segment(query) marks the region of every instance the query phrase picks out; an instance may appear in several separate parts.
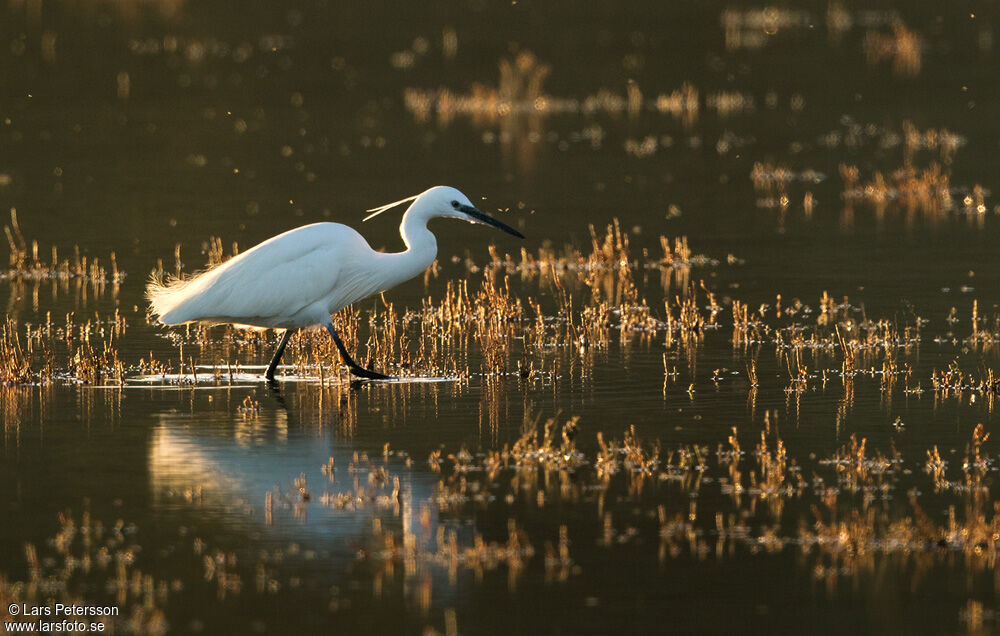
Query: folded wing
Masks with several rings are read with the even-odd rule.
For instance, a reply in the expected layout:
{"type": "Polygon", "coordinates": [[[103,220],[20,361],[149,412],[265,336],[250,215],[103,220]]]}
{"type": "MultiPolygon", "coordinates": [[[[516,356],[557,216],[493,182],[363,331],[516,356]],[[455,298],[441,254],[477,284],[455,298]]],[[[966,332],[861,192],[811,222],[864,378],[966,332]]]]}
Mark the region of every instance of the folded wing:
{"type": "Polygon", "coordinates": [[[147,287],[147,296],[155,314],[163,324],[179,324],[191,322],[225,323],[232,322],[263,327],[276,326],[314,305],[329,299],[336,288],[345,259],[354,259],[364,256],[362,250],[370,250],[362,237],[349,227],[331,223],[320,223],[295,229],[270,239],[216,267],[187,280],[162,281],[153,279],[147,287]]]}

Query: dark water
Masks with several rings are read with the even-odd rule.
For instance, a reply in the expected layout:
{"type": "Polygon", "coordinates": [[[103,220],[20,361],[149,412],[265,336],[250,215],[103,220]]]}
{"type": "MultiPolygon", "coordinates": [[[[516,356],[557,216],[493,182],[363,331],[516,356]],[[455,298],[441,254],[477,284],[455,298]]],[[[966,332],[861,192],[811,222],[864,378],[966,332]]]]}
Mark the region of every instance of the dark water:
{"type": "MultiPolygon", "coordinates": [[[[400,248],[392,214],[360,226],[363,210],[442,183],[455,186],[526,233],[523,245],[462,224],[437,222],[440,273],[389,292],[395,306],[418,308],[424,295],[440,298],[448,280],[482,281],[460,261],[487,262],[489,241],[510,254],[572,244],[589,253],[591,232],[618,218],[635,253],[660,254],[659,236],[687,237],[692,250],[717,261],[688,272],[722,303],[720,325],[689,346],[613,331],[609,345],[581,357],[568,350],[525,352],[523,360],[563,371],[543,379],[473,375],[467,381],[347,387],[286,382],[278,397],[254,380],[230,387],[140,386],[101,388],[68,382],[2,388],[0,570],[9,581],[1,600],[20,598],[31,575],[25,543],[63,563],[52,538],[64,510],[110,527],[124,520],[123,540],[152,589],[115,596],[115,566],[69,577],[68,594],[86,603],[121,606],[118,632],[228,633],[457,632],[984,632],[997,628],[996,538],[970,552],[947,530],[951,506],[961,526],[980,514],[993,523],[994,441],[985,440],[982,490],[936,490],[924,464],[936,445],[956,481],[976,424],[995,431],[991,392],[934,393],[930,375],[953,361],[977,378],[998,367],[994,337],[969,344],[974,300],[983,329],[995,329],[1000,274],[996,155],[1000,144],[996,6],[908,3],[729,6],[715,3],[357,3],[82,3],[9,0],[0,16],[0,209],[15,208],[22,232],[42,245],[118,263],[127,276],[119,286],[3,280],[8,315],[21,325],[120,313],[129,325],[115,346],[132,376],[141,357],[180,363],[179,347],[145,319],[144,282],[159,261],[171,272],[177,243],[186,272],[202,268],[209,236],[244,248],[300,224],[333,219],[359,228],[375,247],[400,248]],[[693,487],[653,475],[637,493],[621,475],[603,491],[581,486],[542,502],[504,473],[485,488],[495,499],[439,507],[440,476],[426,460],[432,451],[486,453],[517,441],[527,421],[579,417],[578,447],[593,460],[598,430],[619,440],[630,425],[666,450],[693,444],[710,448],[706,484],[693,487]],[[849,300],[854,321],[886,319],[901,329],[923,319],[918,342],[889,356],[913,375],[885,392],[876,373],[844,380],[841,351],[801,354],[812,375],[806,391],[787,392],[792,368],[775,344],[734,346],[730,303],[770,304],[769,321],[815,323],[823,293],[849,300]],[[735,426],[748,463],[763,431],[780,436],[809,486],[776,511],[760,492],[737,501],[717,483],[729,470],[715,455],[735,426]],[[382,533],[455,531],[459,543],[506,542],[512,518],[535,549],[520,568],[504,561],[482,572],[429,555],[412,565],[383,555],[382,533]],[[887,498],[847,489],[826,509],[813,479],[839,482],[829,458],[852,437],[868,439],[869,454],[900,452],[901,467],[887,476],[887,498]],[[350,492],[374,470],[359,452],[400,480],[400,504],[325,505],[321,493],[350,492]],[[802,539],[817,523],[854,518],[879,539],[830,556],[802,539]],[[909,165],[917,176],[936,165],[948,180],[927,185],[933,203],[863,189],[909,165]],[[884,547],[906,520],[938,526],[925,550],[884,547]],[[657,507],[693,523],[688,540],[665,539],[657,507]],[[747,539],[719,537],[715,514],[739,517],[751,528],[747,539]],[[797,297],[814,311],[799,319],[775,319],[776,295],[787,308],[797,297]],[[570,562],[545,557],[558,551],[561,525],[567,529],[570,562]],[[522,71],[506,85],[500,67],[521,57],[522,71]],[[302,502],[293,481],[304,473],[313,496],[302,502]],[[498,89],[507,114],[482,104],[498,89]],[[751,392],[746,376],[752,359],[761,385],[751,392]],[[777,168],[789,176],[779,187],[764,183],[777,168]],[[671,100],[685,90],[697,93],[687,108],[671,100]],[[336,481],[320,470],[333,457],[336,481]],[[854,187],[842,166],[858,168],[854,187]]],[[[658,270],[635,275],[656,316],[685,286],[663,287],[658,270]]],[[[201,364],[267,362],[265,349],[221,354],[187,346],[201,364]]],[[[513,276],[511,294],[553,304],[552,286],[513,276]]],[[[483,360],[474,346],[466,362],[477,371],[483,360]]]]}

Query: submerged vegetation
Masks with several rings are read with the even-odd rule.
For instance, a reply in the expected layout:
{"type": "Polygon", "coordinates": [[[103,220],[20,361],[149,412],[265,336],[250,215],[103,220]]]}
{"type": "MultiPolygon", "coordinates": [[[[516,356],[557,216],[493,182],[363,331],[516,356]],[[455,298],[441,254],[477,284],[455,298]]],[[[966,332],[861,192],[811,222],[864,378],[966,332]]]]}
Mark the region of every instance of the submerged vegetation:
{"type": "MultiPolygon", "coordinates": [[[[904,454],[891,439],[880,449],[855,434],[831,454],[821,457],[781,439],[777,417],[769,412],[747,432],[737,428],[714,444],[643,441],[631,426],[618,438],[597,432],[595,441],[582,441],[587,429],[578,419],[525,423],[519,439],[492,450],[444,449],[433,452],[422,466],[406,452],[385,447],[380,456],[356,452],[345,467],[332,458],[263,494],[258,502],[242,506],[243,514],[254,523],[274,527],[300,524],[310,514],[367,519],[354,557],[368,592],[333,587],[316,597],[296,574],[287,574],[281,564],[309,567],[319,556],[313,549],[293,543],[258,552],[217,547],[210,539],[184,531],[166,542],[175,564],[169,577],[153,574],[163,556],[147,548],[148,530],[120,519],[109,524],[94,519],[85,505],[82,515],[59,514],[59,532],[42,545],[26,544],[27,580],[0,579],[0,600],[9,603],[69,602],[83,594],[93,603],[119,606],[122,615],[101,620],[129,633],[166,633],[170,628],[164,608],[198,594],[211,594],[221,602],[237,598],[282,598],[306,610],[348,615],[369,594],[376,599],[403,589],[403,610],[426,622],[432,599],[465,585],[488,585],[499,578],[512,594],[527,577],[551,586],[590,576],[627,551],[640,550],[652,571],[665,572],[681,562],[722,562],[790,554],[809,579],[832,592],[843,580],[859,584],[884,576],[885,570],[915,572],[910,584],[920,589],[931,569],[960,557],[972,574],[991,573],[999,551],[1000,519],[990,497],[989,473],[995,471],[990,436],[981,424],[974,428],[961,457],[945,460],[936,445],[921,457],[904,454]],[[506,532],[489,539],[475,521],[470,532],[455,520],[488,516],[506,517],[506,532]],[[573,512],[576,521],[547,531],[539,521],[551,507],[573,512]],[[437,479],[424,496],[413,484],[426,471],[437,479]],[[946,508],[943,522],[927,506],[946,508]],[[322,474],[315,485],[307,477],[322,474]]],[[[194,504],[226,495],[223,482],[200,483],[174,495],[194,504]]],[[[450,609],[444,620],[456,620],[450,609]]]]}
{"type": "Polygon", "coordinates": [[[37,240],[27,241],[23,235],[19,223],[16,209],[10,208],[10,223],[3,226],[10,250],[8,269],[0,274],[0,280],[22,283],[26,281],[57,281],[63,283],[65,288],[71,282],[79,289],[89,285],[95,295],[103,293],[106,285],[116,286],[123,282],[126,274],[119,270],[114,250],[109,255],[110,271],[97,257],[91,258],[82,254],[79,246],[74,246],[72,258],[60,258],[57,246],[52,246],[49,255],[42,251],[37,240]]]}
{"type": "MultiPolygon", "coordinates": [[[[897,391],[907,396],[929,390],[943,398],[967,391],[991,395],[1000,388],[992,370],[962,371],[958,360],[972,351],[989,354],[1000,340],[1000,314],[981,316],[976,300],[971,302],[971,317],[963,320],[955,307],[933,337],[926,335],[928,320],[912,312],[905,318],[875,319],[846,297],[838,301],[824,291],[815,305],[777,295],[775,301],[754,307],[728,293],[722,301],[701,276],[714,276],[721,266],[738,272],[742,260],[731,254],[720,260],[693,252],[686,237],[659,237],[660,251],[633,250],[634,238],[615,221],[600,233],[592,226],[590,249],[544,247],[515,257],[490,247],[485,262],[457,261],[467,276],[446,281],[441,296],[427,295],[419,307],[399,309],[384,297],[334,316],[338,331],[362,363],[403,379],[512,377],[545,383],[591,374],[596,363],[617,348],[625,352],[634,347],[663,349],[664,394],[682,387],[693,397],[695,385],[706,380],[697,370],[697,353],[707,338],[729,338],[734,354],[743,357],[736,370],[710,373],[713,386],[740,377],[753,394],[758,386],[757,368],[763,348],[773,350],[779,373],[786,375],[785,393],[800,394],[837,378],[849,396],[856,378],[876,379],[887,400],[897,391]],[[957,347],[945,370],[917,376],[910,361],[924,342],[957,347]],[[677,359],[687,360],[687,384],[678,383],[677,359]],[[957,323],[968,324],[967,336],[954,335],[957,323]],[[536,289],[525,296],[514,289],[536,289]]],[[[8,315],[0,338],[3,383],[8,386],[39,383],[124,384],[131,379],[144,383],[232,385],[252,377],[275,343],[268,331],[194,325],[164,332],[176,354],[159,360],[152,352],[135,360],[122,360],[118,350],[126,336],[126,318],[115,310],[114,315],[79,318],[72,312],[57,324],[49,314],[41,324],[21,323],[8,315]]],[[[293,336],[285,361],[290,377],[325,384],[350,380],[331,341],[323,331],[303,332],[293,336]]],[[[225,260],[221,240],[213,238],[202,247],[210,266],[225,260]]],[[[175,273],[184,276],[180,245],[175,252],[175,273]]],[[[436,264],[426,276],[442,277],[441,268],[436,264]]]]}

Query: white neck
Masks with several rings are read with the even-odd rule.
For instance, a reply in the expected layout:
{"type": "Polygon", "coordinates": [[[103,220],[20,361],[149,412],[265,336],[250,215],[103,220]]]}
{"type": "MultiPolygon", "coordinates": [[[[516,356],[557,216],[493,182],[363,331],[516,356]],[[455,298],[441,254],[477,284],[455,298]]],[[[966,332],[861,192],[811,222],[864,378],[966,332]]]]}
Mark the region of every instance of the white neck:
{"type": "Polygon", "coordinates": [[[387,270],[386,289],[411,279],[419,275],[432,265],[437,255],[437,245],[435,236],[427,227],[427,223],[431,217],[430,211],[418,199],[404,213],[400,227],[400,234],[407,248],[405,251],[386,255],[392,265],[387,270]]]}

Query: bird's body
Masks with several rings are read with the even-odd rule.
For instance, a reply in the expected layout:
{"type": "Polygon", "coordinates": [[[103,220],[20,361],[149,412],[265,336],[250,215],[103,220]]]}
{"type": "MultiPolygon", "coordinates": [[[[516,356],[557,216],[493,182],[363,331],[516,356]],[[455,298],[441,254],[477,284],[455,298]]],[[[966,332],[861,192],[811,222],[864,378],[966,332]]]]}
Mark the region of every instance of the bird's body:
{"type": "MultiPolygon", "coordinates": [[[[296,228],[267,240],[218,266],[189,279],[169,282],[150,281],[147,292],[153,312],[163,324],[172,325],[194,322],[236,324],[262,328],[287,329],[283,344],[294,329],[318,325],[329,329],[349,365],[353,364],[333,330],[331,315],[352,304],[418,276],[432,264],[437,254],[437,241],[426,225],[431,218],[443,216],[492,225],[515,235],[520,234],[475,209],[464,195],[452,188],[438,186],[418,195],[403,217],[400,232],[407,249],[398,253],[384,253],[373,250],[362,236],[352,228],[338,223],[318,223],[296,228]]],[[[270,378],[283,348],[282,344],[268,372],[270,378]]],[[[390,206],[377,209],[377,215],[390,206]]]]}
{"type": "Polygon", "coordinates": [[[354,228],[336,223],[318,223],[300,227],[276,236],[192,279],[151,288],[149,295],[153,310],[164,324],[180,324],[188,322],[231,323],[264,328],[298,328],[325,324],[333,314],[353,303],[390,288],[421,273],[432,264],[436,254],[436,244],[394,254],[376,252],[354,228]]]}

